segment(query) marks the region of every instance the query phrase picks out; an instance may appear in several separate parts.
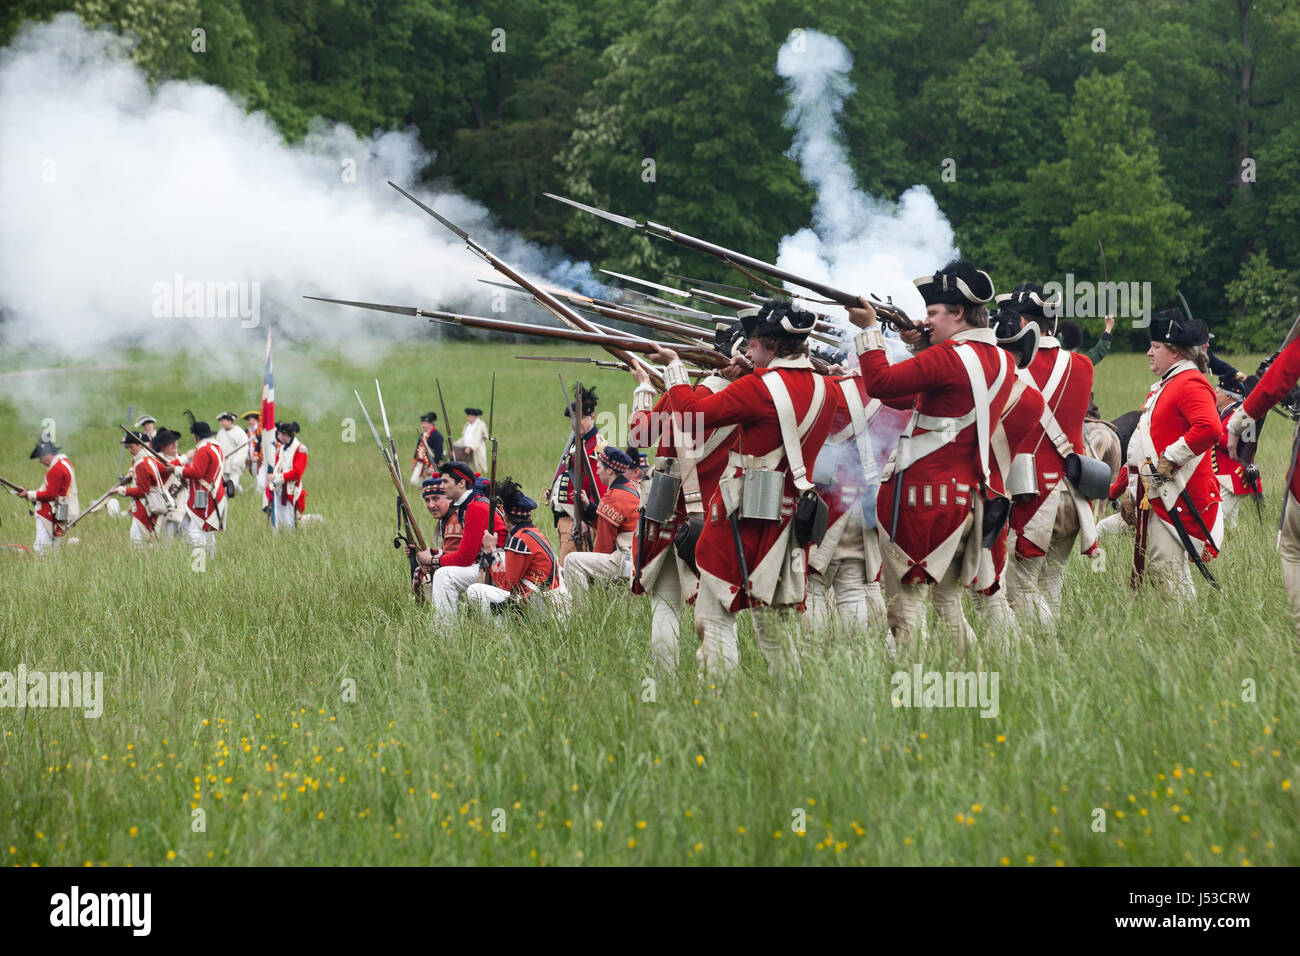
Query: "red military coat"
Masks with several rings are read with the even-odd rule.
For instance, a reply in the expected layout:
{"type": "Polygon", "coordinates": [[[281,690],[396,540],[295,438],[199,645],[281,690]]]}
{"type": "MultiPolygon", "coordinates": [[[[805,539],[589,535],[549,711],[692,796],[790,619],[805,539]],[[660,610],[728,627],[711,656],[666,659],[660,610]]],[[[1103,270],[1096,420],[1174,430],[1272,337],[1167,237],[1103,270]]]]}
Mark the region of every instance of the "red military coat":
{"type": "Polygon", "coordinates": [[[843,399],[837,387],[817,376],[807,358],[775,359],[770,366],[743,377],[716,394],[702,397],[688,384],[674,384],[669,393],[675,410],[694,418],[689,421],[707,429],[739,424],[738,444],[720,481],[741,478],[745,460],[786,473],[779,520],[739,519],[742,551],[749,576],[749,598],[745,593],[743,577],[721,491],[714,494],[706,508],[703,528],[696,547],[696,561],[702,581],[707,577],[717,593],[733,596],[729,607],[733,613],[750,606],[802,606],[806,596],[807,547],[798,547],[793,538],[792,520],[798,493],[786,458],[775,402],[762,380],[765,376],[779,375],[789,393],[796,419],[802,421],[812,408],[818,380],[823,396],[821,406],[799,444],[809,475],[843,399]]]}
{"type": "MultiPolygon", "coordinates": [[[[634,540],[634,566],[640,567],[640,574],[633,577],[632,590],[635,594],[647,593],[652,588],[664,562],[672,556],[671,547],[679,527],[686,519],[687,512],[683,489],[679,492],[673,519],[661,525],[647,523],[644,541],[634,540]]],[[[738,441],[738,431],[735,424],[718,428],[704,428],[693,442],[696,472],[701,498],[701,513],[716,492],[719,480],[738,441]]],[[[656,470],[665,470],[678,463],[675,473],[680,478],[685,459],[679,458],[670,417],[675,411],[668,393],[658,398],[652,409],[635,411],[629,420],[630,433],[636,435],[648,444],[656,442],[656,470]]],[[[694,387],[695,396],[706,397],[717,393],[729,385],[728,380],[711,374],[694,387]]],[[[689,603],[694,601],[699,579],[682,583],[683,600],[689,603]]],[[[693,435],[689,421],[681,421],[681,413],[677,412],[680,423],[693,435]]]]}
{"type": "Polygon", "coordinates": [[[66,455],[60,453],[56,456],[47,469],[41,486],[35,493],[37,516],[53,524],[53,536],[58,537],[65,533],[65,522],[61,524],[54,521],[54,506],[58,498],[69,497],[68,522],[78,517],[75,513],[76,504],[72,499],[76,497],[75,486],[75,477],[70,461],[66,455]]]}
{"type": "Polygon", "coordinates": [[[1217,555],[1222,543],[1221,493],[1209,452],[1216,446],[1223,429],[1212,387],[1191,361],[1179,361],[1152,388],[1143,407],[1143,412],[1129,444],[1128,469],[1133,480],[1136,501],[1142,502],[1141,489],[1135,485],[1140,469],[1148,474],[1162,455],[1178,463],[1185,458],[1172,480],[1157,484],[1148,483],[1147,496],[1153,516],[1169,526],[1170,535],[1177,537],[1168,514],[1171,506],[1179,516],[1182,524],[1205,561],[1217,555]],[[1208,542],[1196,519],[1178,494],[1179,488],[1184,488],[1194,508],[1212,534],[1208,542]]]}
{"type": "MultiPolygon", "coordinates": [[[[1045,405],[1042,395],[1033,382],[1017,376],[990,441],[990,472],[988,485],[991,493],[1000,497],[1006,497],[1005,480],[1013,457],[1023,453],[1032,453],[1035,443],[1044,436],[1041,420],[1045,405]]],[[[997,592],[1006,565],[1009,521],[1000,531],[990,551],[992,569],[982,569],[972,587],[989,595],[997,592]]]]}
{"type": "Polygon", "coordinates": [[[910,439],[902,438],[877,497],[877,516],[881,532],[889,538],[881,546],[895,548],[908,567],[903,578],[913,582],[936,582],[944,576],[964,537],[963,531],[976,506],[975,498],[985,493],[986,478],[978,433],[980,416],[988,416],[983,452],[987,455],[989,437],[1007,402],[1015,379],[1013,358],[999,346],[991,329],[972,329],[920,351],[915,357],[891,366],[883,348],[869,349],[859,355],[862,378],[868,394],[896,407],[913,407],[912,441],[931,433],[956,433],[952,440],[911,463],[900,477],[895,464],[910,439]],[[977,405],[970,375],[959,348],[977,364],[988,403],[977,405]],[[892,526],[894,490],[901,480],[898,528],[892,526]]]}
{"type": "MultiPolygon", "coordinates": [[[[1094,371],[1091,361],[1084,355],[1063,350],[1055,338],[1050,336],[1041,338],[1038,352],[1026,371],[1042,394],[1046,404],[1076,454],[1084,454],[1083,425],[1092,394],[1094,371]]],[[[1033,447],[1025,450],[1034,455],[1038,489],[1037,496],[1017,499],[1012,507],[1011,526],[1017,533],[1016,552],[1027,559],[1046,555],[1055,519],[1057,500],[1054,496],[1049,507],[1048,499],[1054,489],[1065,480],[1065,458],[1045,431],[1041,427],[1033,447]],[[1050,507],[1049,516],[1044,510],[1050,507]]]]}
{"type": "Polygon", "coordinates": [[[1219,413],[1224,429],[1215,448],[1211,451],[1213,468],[1219,480],[1221,492],[1239,495],[1248,495],[1262,491],[1262,481],[1257,478],[1254,488],[1245,481],[1245,465],[1231,457],[1228,448],[1229,433],[1226,426],[1229,420],[1241,403],[1230,403],[1219,413]]]}
{"type": "Polygon", "coordinates": [[[491,570],[492,584],[517,596],[525,602],[534,592],[559,588],[558,560],[554,551],[541,531],[529,522],[515,527],[506,543],[501,559],[493,564],[491,570]]]}
{"type": "MultiPolygon", "coordinates": [[[[1262,420],[1270,408],[1285,397],[1300,378],[1300,337],[1290,343],[1272,363],[1259,382],[1245,399],[1243,406],[1245,413],[1257,421],[1262,420]]],[[[1291,466],[1291,477],[1288,490],[1290,494],[1300,500],[1300,468],[1293,462],[1291,466]]]]}
{"type": "MultiPolygon", "coordinates": [[[[491,511],[488,498],[471,489],[467,499],[453,508],[453,513],[461,527],[461,536],[454,549],[445,546],[440,555],[439,566],[448,567],[467,567],[474,564],[482,550],[484,536],[487,532],[491,511]]],[[[504,515],[498,506],[495,522],[498,547],[504,547],[508,531],[504,515]]]]}
{"type": "Polygon", "coordinates": [[[199,442],[189,463],[183,466],[182,477],[186,479],[189,489],[186,510],[195,520],[201,522],[203,530],[220,530],[221,522],[219,507],[225,500],[225,490],[222,478],[224,456],[214,437],[199,442]],[[195,503],[196,492],[201,489],[207,491],[207,502],[204,508],[196,510],[195,503]]]}
{"type": "Polygon", "coordinates": [[[152,532],[155,527],[156,516],[149,514],[145,505],[145,499],[151,489],[158,488],[161,492],[165,486],[165,481],[158,463],[151,455],[142,451],[132,466],[133,484],[124,489],[125,495],[135,500],[131,516],[152,532]]]}
{"type": "MultiPolygon", "coordinates": [[[[287,447],[276,443],[276,460],[272,468],[280,468],[280,458],[292,453],[291,461],[287,460],[284,470],[281,474],[284,480],[279,490],[279,504],[284,505],[293,503],[298,514],[304,513],[306,492],[303,486],[303,479],[308,462],[308,449],[296,439],[287,447]]],[[[267,495],[269,501],[274,492],[268,482],[267,495]]]]}
{"type": "Polygon", "coordinates": [[[640,498],[636,485],[620,475],[606,489],[596,510],[596,535],[592,550],[596,554],[610,554],[617,550],[627,551],[631,549],[631,537],[637,529],[640,498]]]}
{"type": "MultiPolygon", "coordinates": [[[[583,438],[588,467],[578,467],[580,489],[589,501],[597,501],[605,492],[605,485],[600,481],[597,471],[597,456],[606,443],[594,426],[583,438]]],[[[551,491],[550,505],[558,511],[566,511],[560,506],[571,506],[575,503],[569,480],[569,469],[573,454],[573,441],[571,437],[550,485],[551,491]]]]}

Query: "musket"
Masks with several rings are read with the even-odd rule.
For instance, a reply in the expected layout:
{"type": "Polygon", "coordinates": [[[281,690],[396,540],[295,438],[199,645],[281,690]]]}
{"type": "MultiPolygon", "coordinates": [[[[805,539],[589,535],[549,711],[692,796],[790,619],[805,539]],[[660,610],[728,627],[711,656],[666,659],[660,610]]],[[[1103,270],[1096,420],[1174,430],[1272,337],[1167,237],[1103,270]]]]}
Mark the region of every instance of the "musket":
{"type": "MultiPolygon", "coordinates": [[[[533,294],[535,299],[563,323],[573,328],[590,331],[590,323],[578,313],[496,256],[470,237],[467,232],[400,187],[390,181],[391,186],[463,240],[469,249],[489,263],[492,267],[533,294]]],[[[623,361],[630,362],[631,358],[627,350],[615,347],[606,347],[607,351],[623,361]]],[[[659,388],[663,389],[662,377],[652,375],[659,388]]]]}
{"type": "MultiPolygon", "coordinates": [[[[582,388],[579,380],[575,386],[575,396],[573,402],[569,407],[573,439],[569,462],[570,494],[574,511],[572,531],[570,537],[579,551],[590,551],[592,544],[583,514],[583,507],[579,501],[580,491],[585,482],[590,469],[580,425],[582,388]],[[579,478],[579,468],[583,472],[579,478]]],[[[557,373],[567,405],[568,397],[561,374],[557,373]]],[[[596,484],[592,481],[593,494],[596,484]]]]}
{"type": "MultiPolygon", "coordinates": [[[[385,447],[358,392],[354,389],[354,395],[357,399],[381,454],[385,461],[390,478],[397,492],[401,508],[403,509],[409,532],[415,539],[415,547],[420,551],[426,550],[426,545],[406,497],[399,472],[394,461],[385,447]]],[[[393,544],[395,549],[412,546],[409,539],[399,535],[394,537],[393,544]]],[[[422,590],[416,588],[415,580],[412,578],[412,587],[418,601],[422,596],[422,590]]]]}
{"type": "Polygon", "coordinates": [[[64,533],[66,534],[83,518],[95,510],[117,490],[121,486],[127,482],[129,476],[121,476],[110,489],[94,501],[88,508],[83,511],[69,523],[65,526],[64,533]]]}
{"type": "MultiPolygon", "coordinates": [[[[144,450],[168,469],[169,471],[172,465],[165,457],[153,449],[151,445],[146,443],[141,445],[144,450]]],[[[120,426],[127,435],[134,437],[136,433],[131,432],[126,426],[120,426]]],[[[246,440],[245,445],[249,444],[246,440]]]]}
{"type": "MultiPolygon", "coordinates": [[[[577,356],[520,356],[516,355],[515,360],[521,360],[591,364],[602,369],[622,371],[626,372],[630,370],[629,366],[623,363],[577,356]]],[[[687,374],[693,377],[700,377],[710,374],[708,370],[687,367],[687,374]]]]}
{"type": "Polygon", "coordinates": [[[3,487],[15,496],[20,496],[20,490],[22,487],[5,479],[0,476],[0,487],[3,487]]]}
{"type": "MultiPolygon", "coordinates": [[[[489,505],[489,512],[488,533],[496,535],[496,514],[497,510],[496,493],[496,479],[498,459],[498,442],[493,429],[495,393],[495,372],[494,370],[490,395],[489,422],[488,429],[491,454],[488,501],[489,505]]],[[[480,580],[485,583],[489,581],[490,577],[489,570],[493,556],[489,554],[485,559],[481,559],[480,568],[480,580]]]]}
{"type": "MultiPolygon", "coordinates": [[[[375,381],[377,396],[381,413],[381,418],[384,428],[394,469],[400,472],[396,467],[398,459],[395,443],[392,437],[379,381],[376,377],[375,381]]],[[[409,536],[405,529],[405,513],[401,494],[396,498],[396,512],[397,534],[393,540],[396,548],[398,539],[409,545],[409,536]]],[[[408,550],[408,558],[412,580],[414,583],[418,570],[418,561],[408,550]]]]}
{"type": "MultiPolygon", "coordinates": [[[[440,404],[440,408],[442,412],[444,421],[444,428],[448,429],[446,439],[449,444],[451,441],[451,425],[448,417],[439,378],[435,378],[435,383],[438,393],[440,404]]],[[[448,448],[444,451],[454,459],[454,455],[452,449],[448,448]]]]}
{"type": "MultiPolygon", "coordinates": [[[[550,193],[543,193],[548,197],[588,213],[634,230],[641,229],[647,234],[668,240],[678,245],[711,255],[777,293],[790,295],[785,291],[752,274],[758,272],[779,280],[792,283],[816,293],[832,304],[837,304],[847,308],[861,308],[859,296],[836,289],[828,285],[794,274],[775,265],[648,220],[642,222],[550,193]]],[[[916,328],[903,311],[888,301],[879,301],[874,295],[867,298],[885,320],[901,331],[916,328]]]]}
{"type": "MultiPolygon", "coordinates": [[[[1215,590],[1221,592],[1222,588],[1209,570],[1191,539],[1176,510],[1172,508],[1165,508],[1166,512],[1185,551],[1203,576],[1215,590]]],[[[1179,492],[1179,499],[1196,520],[1208,544],[1213,540],[1200,515],[1193,505],[1185,489],[1179,492]]],[[[1154,488],[1165,481],[1152,466],[1150,474],[1139,472],[1143,478],[1154,488]]],[[[1147,465],[1153,465],[1149,457],[1145,460],[1147,465]]]]}
{"type": "MultiPolygon", "coordinates": [[[[125,445],[121,445],[119,453],[119,463],[117,472],[120,476],[122,473],[122,467],[125,449],[125,445]]],[[[127,412],[126,420],[129,424],[133,417],[133,404],[129,404],[127,412]]]]}
{"type": "MultiPolygon", "coordinates": [[[[712,331],[700,326],[675,320],[667,316],[654,315],[632,307],[569,292],[555,291],[556,296],[575,303],[577,307],[604,316],[657,329],[680,339],[692,342],[699,342],[709,338],[712,331]]],[[[523,295],[532,296],[526,290],[505,284],[480,280],[488,284],[505,288],[523,295]]]]}

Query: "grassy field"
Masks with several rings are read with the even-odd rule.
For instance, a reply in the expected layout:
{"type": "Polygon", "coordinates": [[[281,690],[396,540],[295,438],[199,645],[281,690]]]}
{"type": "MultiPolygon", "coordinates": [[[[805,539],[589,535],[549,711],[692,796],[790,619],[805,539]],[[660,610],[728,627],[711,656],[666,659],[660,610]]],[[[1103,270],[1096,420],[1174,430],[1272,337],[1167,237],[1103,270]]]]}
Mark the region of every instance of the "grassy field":
{"type": "MultiPolygon", "coordinates": [[[[1262,524],[1248,511],[1213,568],[1225,588],[1186,611],[1127,588],[1131,540],[1109,539],[1103,571],[1071,565],[1058,637],[1033,633],[1016,659],[983,658],[1000,676],[1000,714],[985,720],[973,709],[894,709],[880,633],[841,636],[828,650],[807,655],[801,681],[782,687],[771,681],[742,619],[742,671],[721,697],[694,680],[694,636],[684,627],[681,686],[649,686],[648,603],[620,592],[596,593],[569,622],[504,633],[467,619],[451,639],[433,640],[426,614],[405,595],[405,561],[391,548],[393,506],[380,459],[350,391],[357,387],[368,402],[380,373],[408,475],[418,413],[438,408],[433,376],[440,377],[454,419],[463,405],[488,405],[488,378],[495,367],[501,466],[538,498],[566,435],[555,369],[597,385],[606,409],[631,396],[625,373],[511,360],[544,347],[459,344],[396,348],[380,362],[277,347],[277,405],[299,421],[310,453],[308,509],[325,521],[274,537],[250,497],[235,499],[214,560],[198,573],[182,546],[131,551],[126,520],[93,515],[76,528],[80,542],[45,560],[4,550],[0,669],[103,671],[105,710],[97,720],[69,710],[0,710],[0,859],[15,865],[376,864],[1293,864],[1300,863],[1297,639],[1288,619],[1274,541],[1289,432],[1279,419],[1264,432],[1261,456],[1268,496],[1262,524]]],[[[80,420],[59,434],[77,469],[83,506],[112,483],[118,455],[116,422],[129,401],[176,428],[186,406],[207,417],[257,406],[258,359],[237,379],[207,381],[187,392],[183,366],[117,355],[98,371],[8,377],[54,390],[78,381],[80,420]]],[[[1151,380],[1143,356],[1113,355],[1098,368],[1098,400],[1108,417],[1139,405],[1151,380]]],[[[34,486],[42,469],[26,459],[39,423],[0,405],[0,475],[34,486]]],[[[31,521],[16,498],[0,497],[0,542],[31,544],[31,521]]],[[[969,670],[935,639],[922,657],[926,670],[969,670]]],[[[0,373],[35,367],[36,356],[8,356],[0,373]]]]}

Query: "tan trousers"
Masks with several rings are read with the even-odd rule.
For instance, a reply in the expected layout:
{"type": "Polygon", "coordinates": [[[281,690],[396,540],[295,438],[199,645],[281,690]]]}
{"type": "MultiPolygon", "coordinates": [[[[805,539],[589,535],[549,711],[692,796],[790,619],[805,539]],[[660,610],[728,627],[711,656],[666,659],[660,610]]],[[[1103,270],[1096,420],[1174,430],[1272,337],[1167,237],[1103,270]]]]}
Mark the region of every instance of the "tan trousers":
{"type": "MultiPolygon", "coordinates": [[[[1138,520],[1140,525],[1145,521],[1146,531],[1145,575],[1148,582],[1158,590],[1170,597],[1185,601],[1195,601],[1196,593],[1188,554],[1174,531],[1148,511],[1141,511],[1138,520]]],[[[1142,544],[1143,534],[1139,533],[1135,539],[1135,561],[1142,544]]]]}
{"type": "Polygon", "coordinates": [[[1024,617],[1036,621],[1046,628],[1055,628],[1058,619],[1065,572],[1079,532],[1078,517],[1072,497],[1064,491],[1057,491],[1058,502],[1052,538],[1046,555],[1028,558],[1016,554],[1014,535],[1009,536],[1006,574],[1007,598],[1013,608],[1024,617]]]}
{"type": "MultiPolygon", "coordinates": [[[[975,635],[965,615],[962,603],[962,588],[958,582],[964,543],[937,584],[904,584],[901,579],[907,570],[906,564],[895,559],[893,547],[883,547],[884,556],[882,574],[884,580],[888,620],[894,643],[899,651],[905,652],[914,640],[924,642],[926,635],[926,604],[927,590],[938,617],[951,631],[957,653],[963,654],[968,644],[974,648],[977,644],[975,635]]],[[[974,518],[967,518],[966,534],[977,533],[969,528],[974,518]]]]}
{"type": "Polygon", "coordinates": [[[1300,632],[1300,504],[1294,496],[1288,493],[1284,521],[1279,541],[1283,579],[1298,632],[1300,632]]]}
{"type": "Polygon", "coordinates": [[[613,580],[624,576],[624,570],[627,559],[623,552],[616,550],[609,553],[573,552],[563,560],[563,574],[565,588],[574,599],[586,591],[593,580],[613,580]]]}
{"type": "MultiPolygon", "coordinates": [[[[717,594],[710,585],[710,579],[704,578],[701,582],[695,605],[695,629],[701,641],[701,654],[704,678],[724,679],[740,665],[735,617],[729,610],[731,596],[717,594]]],[[[795,612],[789,608],[755,608],[750,611],[757,643],[768,664],[769,673],[780,677],[797,676],[800,671],[800,663],[796,640],[798,625],[795,612]]]]}
{"type": "MultiPolygon", "coordinates": [[[[560,546],[558,555],[561,566],[569,554],[578,552],[577,544],[570,537],[574,526],[574,519],[566,515],[562,515],[557,521],[556,525],[560,546]]],[[[594,527],[588,525],[589,533],[594,541],[594,527]]]]}

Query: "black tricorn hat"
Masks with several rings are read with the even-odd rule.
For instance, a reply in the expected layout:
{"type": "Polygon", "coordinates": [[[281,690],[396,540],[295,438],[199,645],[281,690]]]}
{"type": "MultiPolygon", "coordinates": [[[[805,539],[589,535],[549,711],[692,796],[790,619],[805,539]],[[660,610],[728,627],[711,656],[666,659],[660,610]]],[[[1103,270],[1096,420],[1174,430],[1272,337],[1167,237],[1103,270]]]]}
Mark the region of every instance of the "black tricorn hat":
{"type": "Polygon", "coordinates": [[[813,313],[797,309],[789,302],[781,300],[768,300],[755,312],[745,308],[738,315],[742,327],[747,338],[776,337],[803,339],[814,329],[816,317],[813,313]]]}
{"type": "Polygon", "coordinates": [[[437,419],[437,414],[431,411],[420,416],[420,421],[428,423],[436,423],[437,419]]]}
{"type": "Polygon", "coordinates": [[[1014,288],[1011,293],[997,297],[998,304],[1003,308],[1012,308],[1025,318],[1045,326],[1054,326],[1056,320],[1059,316],[1060,298],[1048,298],[1042,286],[1031,282],[1024,282],[1014,288]]]}
{"type": "Polygon", "coordinates": [[[482,416],[483,413],[481,408],[466,407],[463,412],[467,415],[482,416]]]}
{"type": "Polygon", "coordinates": [[[141,445],[149,445],[150,439],[142,433],[134,432],[128,432],[123,435],[120,443],[124,445],[131,443],[141,445]]]}
{"type": "Polygon", "coordinates": [[[1238,378],[1235,374],[1224,374],[1219,377],[1217,387],[1222,391],[1239,398],[1244,397],[1248,390],[1249,382],[1238,378]]]}
{"type": "Polygon", "coordinates": [[[198,420],[192,423],[190,429],[190,433],[197,439],[201,440],[215,435],[209,424],[205,421],[198,420]]]}
{"type": "Polygon", "coordinates": [[[1171,345],[1193,346],[1207,342],[1205,325],[1198,320],[1188,319],[1180,309],[1165,309],[1155,314],[1152,318],[1149,329],[1150,342],[1160,342],[1171,345]]]}
{"type": "Polygon", "coordinates": [[[282,421],[276,424],[275,429],[277,433],[282,433],[293,435],[297,435],[300,430],[299,424],[295,421],[286,422],[282,421]]]}
{"type": "Polygon", "coordinates": [[[155,451],[160,451],[168,445],[178,441],[182,437],[180,433],[166,428],[160,428],[153,437],[152,442],[152,446],[155,451]]]}
{"type": "Polygon", "coordinates": [[[1026,368],[1032,361],[1037,352],[1041,331],[1036,323],[1030,322],[1021,327],[1020,314],[1013,309],[1002,309],[990,315],[990,327],[994,330],[999,346],[1005,349],[1015,357],[1018,368],[1026,368]]]}
{"type": "MultiPolygon", "coordinates": [[[[583,388],[581,392],[582,415],[592,415],[597,407],[598,401],[596,393],[594,388],[583,388]]],[[[565,407],[563,417],[567,418],[571,418],[573,411],[573,402],[569,402],[565,407]]]]}
{"type": "Polygon", "coordinates": [[[37,459],[46,454],[56,454],[60,451],[60,447],[50,441],[43,439],[39,439],[29,457],[31,459],[37,459]]]}
{"type": "Polygon", "coordinates": [[[507,515],[519,517],[527,516],[537,509],[538,503],[526,495],[518,484],[513,478],[507,477],[497,485],[497,497],[507,515]]]}
{"type": "Polygon", "coordinates": [[[217,420],[220,421],[224,419],[228,419],[233,422],[238,420],[235,413],[228,411],[224,411],[217,416],[217,420]]]}
{"type": "Polygon", "coordinates": [[[978,269],[970,262],[956,259],[929,276],[918,277],[914,282],[926,305],[938,304],[977,305],[989,302],[994,297],[994,286],[988,274],[978,269]]]}
{"type": "MultiPolygon", "coordinates": [[[[730,358],[741,355],[745,349],[746,339],[744,330],[740,321],[734,322],[719,322],[716,327],[714,339],[714,349],[730,358]]],[[[749,313],[751,310],[741,310],[742,313],[749,313]]],[[[756,315],[758,310],[754,309],[751,314],[756,315]]]]}

